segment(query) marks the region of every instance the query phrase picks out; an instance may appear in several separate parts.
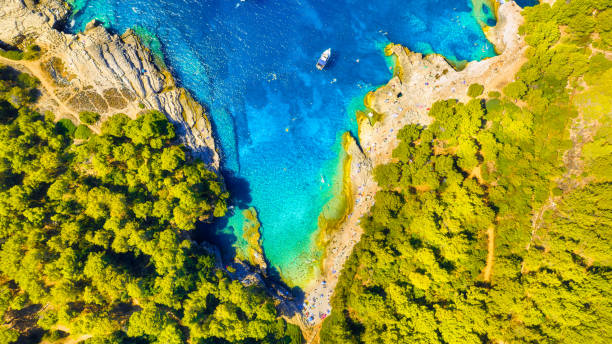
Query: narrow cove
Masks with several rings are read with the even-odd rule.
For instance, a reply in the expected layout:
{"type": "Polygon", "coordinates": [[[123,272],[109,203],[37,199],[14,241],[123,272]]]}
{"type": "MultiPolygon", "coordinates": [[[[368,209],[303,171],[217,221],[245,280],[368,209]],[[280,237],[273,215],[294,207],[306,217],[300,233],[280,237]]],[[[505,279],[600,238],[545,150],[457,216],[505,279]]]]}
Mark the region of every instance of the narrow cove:
{"type": "Polygon", "coordinates": [[[391,75],[390,65],[383,55],[383,48],[388,42],[401,43],[416,52],[442,54],[453,62],[478,60],[495,55],[493,47],[486,39],[479,23],[493,24],[484,17],[493,11],[482,11],[482,2],[476,2],[478,11],[473,11],[471,2],[453,3],[431,0],[389,1],[384,4],[344,0],[332,3],[320,1],[179,1],[150,2],[142,0],[91,0],[74,2],[73,31],[81,30],[94,17],[119,32],[137,26],[144,28],[159,39],[166,64],[182,85],[189,89],[199,101],[208,106],[222,154],[224,175],[234,198],[234,215],[218,222],[216,228],[227,252],[231,252],[228,246],[240,244],[240,233],[243,223],[242,210],[253,205],[258,211],[266,257],[288,284],[302,286],[317,265],[320,253],[311,243],[320,212],[333,197],[341,178],[341,136],[345,131],[356,132],[355,112],[368,90],[387,82],[391,75]],[[326,70],[318,72],[314,65],[319,54],[327,48],[332,48],[332,59],[326,70]]]}

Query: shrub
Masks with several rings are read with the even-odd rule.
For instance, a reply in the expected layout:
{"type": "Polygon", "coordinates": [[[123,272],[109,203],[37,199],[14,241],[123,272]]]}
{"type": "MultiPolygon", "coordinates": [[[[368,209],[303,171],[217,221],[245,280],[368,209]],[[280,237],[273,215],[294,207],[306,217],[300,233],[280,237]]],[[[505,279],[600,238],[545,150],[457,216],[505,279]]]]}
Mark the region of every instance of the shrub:
{"type": "Polygon", "coordinates": [[[24,73],[17,75],[17,83],[19,87],[24,88],[34,88],[38,86],[39,86],[40,82],[37,78],[28,74],[24,73]]]}
{"type": "Polygon", "coordinates": [[[0,56],[4,57],[8,59],[15,60],[20,60],[23,58],[23,54],[21,51],[13,50],[0,50],[0,56]]]}
{"type": "Polygon", "coordinates": [[[66,119],[62,119],[57,122],[56,127],[61,134],[67,135],[71,137],[74,137],[76,129],[77,129],[76,125],[69,119],[65,118],[66,119]]]}
{"type": "Polygon", "coordinates": [[[304,340],[301,332],[299,327],[295,325],[291,324],[287,324],[286,326],[287,326],[286,332],[290,338],[290,344],[299,344],[303,343],[304,340]]]}
{"type": "Polygon", "coordinates": [[[17,109],[14,109],[16,108],[12,106],[12,104],[4,100],[0,99],[0,123],[4,124],[9,122],[13,120],[17,115],[17,109]]]}
{"type": "Polygon", "coordinates": [[[501,103],[499,99],[492,99],[487,101],[485,106],[487,111],[490,112],[492,112],[500,110],[502,107],[501,108],[501,103]]]}
{"type": "Polygon", "coordinates": [[[29,60],[34,60],[40,57],[40,48],[36,45],[29,45],[24,51],[16,50],[8,50],[0,49],[0,56],[13,60],[20,60],[24,59],[29,60]]]}
{"type": "Polygon", "coordinates": [[[510,98],[514,99],[518,99],[522,97],[527,91],[527,87],[523,82],[519,80],[519,81],[512,82],[505,86],[503,90],[504,94],[510,98]]]}
{"type": "Polygon", "coordinates": [[[115,136],[120,137],[125,135],[125,127],[130,121],[129,117],[122,113],[118,113],[105,120],[102,124],[101,129],[102,133],[115,136]]]}
{"type": "Polygon", "coordinates": [[[480,96],[482,94],[484,90],[484,86],[476,83],[469,85],[467,95],[473,98],[480,96]]]}
{"type": "Polygon", "coordinates": [[[83,140],[87,139],[92,135],[92,131],[85,125],[82,124],[77,127],[74,133],[74,138],[79,139],[83,139],[83,140]]]}
{"type": "Polygon", "coordinates": [[[501,95],[501,93],[497,91],[492,91],[488,93],[488,97],[491,98],[499,98],[501,95]]]}
{"type": "Polygon", "coordinates": [[[35,60],[39,58],[40,56],[41,51],[39,46],[35,45],[29,45],[26,49],[22,54],[22,58],[26,60],[35,60]]]}
{"type": "Polygon", "coordinates": [[[374,176],[376,181],[381,187],[388,188],[392,188],[400,179],[401,175],[401,171],[400,167],[396,164],[386,164],[382,165],[375,166],[374,172],[374,176]]]}
{"type": "Polygon", "coordinates": [[[81,122],[91,125],[95,123],[100,119],[100,115],[94,112],[86,111],[84,111],[79,114],[79,118],[81,122]]]}
{"type": "Polygon", "coordinates": [[[53,330],[47,333],[43,336],[43,340],[45,340],[49,342],[54,342],[59,340],[60,339],[67,337],[68,335],[67,333],[60,330],[53,330]]]}

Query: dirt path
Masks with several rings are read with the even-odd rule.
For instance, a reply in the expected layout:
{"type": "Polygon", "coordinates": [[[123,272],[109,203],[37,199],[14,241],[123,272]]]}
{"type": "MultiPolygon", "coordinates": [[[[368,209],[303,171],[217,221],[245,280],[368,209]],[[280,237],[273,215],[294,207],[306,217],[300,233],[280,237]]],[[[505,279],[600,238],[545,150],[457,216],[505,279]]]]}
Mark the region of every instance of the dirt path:
{"type": "Polygon", "coordinates": [[[486,265],[483,271],[483,277],[485,282],[490,282],[492,270],[494,262],[495,238],[495,229],[492,225],[487,229],[488,243],[488,251],[486,265]]]}
{"type": "Polygon", "coordinates": [[[41,95],[37,102],[37,106],[41,108],[41,110],[51,110],[56,116],[56,120],[64,117],[68,117],[72,116],[74,119],[78,119],[78,114],[57,97],[56,92],[57,87],[53,86],[53,81],[48,78],[40,66],[41,58],[31,61],[19,60],[17,61],[8,59],[0,56],[0,65],[6,65],[22,72],[26,72],[36,77],[41,83],[41,95]]]}
{"type": "Polygon", "coordinates": [[[541,208],[532,218],[532,230],[530,240],[526,246],[526,250],[529,251],[530,247],[537,235],[537,231],[541,226],[544,213],[555,206],[554,200],[550,196],[545,203],[541,208]]]}
{"type": "MultiPolygon", "coordinates": [[[[58,341],[52,343],[71,344],[75,344],[80,343],[94,336],[87,334],[75,334],[77,335],[70,334],[70,329],[67,327],[63,325],[54,325],[53,329],[62,331],[69,334],[68,336],[58,341]]],[[[51,344],[51,342],[46,341],[42,341],[42,344],[51,344]]]]}
{"type": "Polygon", "coordinates": [[[82,342],[92,337],[92,335],[86,334],[82,335],[80,335],[75,337],[69,336],[63,344],[74,344],[82,342]]]}
{"type": "MultiPolygon", "coordinates": [[[[588,179],[577,180],[573,178],[583,173],[582,149],[585,143],[592,141],[597,129],[597,123],[586,123],[584,116],[579,110],[579,115],[574,119],[570,131],[570,138],[572,141],[572,147],[564,153],[563,161],[566,171],[562,177],[557,182],[558,187],[566,193],[583,186],[588,183],[588,179]]],[[[557,205],[555,200],[559,200],[562,196],[550,196],[541,207],[539,211],[532,216],[532,229],[530,239],[526,246],[526,250],[529,251],[535,239],[538,239],[538,231],[541,227],[543,223],[543,218],[546,211],[555,209],[557,205]]],[[[524,261],[521,266],[521,273],[524,273],[524,261]]]]}

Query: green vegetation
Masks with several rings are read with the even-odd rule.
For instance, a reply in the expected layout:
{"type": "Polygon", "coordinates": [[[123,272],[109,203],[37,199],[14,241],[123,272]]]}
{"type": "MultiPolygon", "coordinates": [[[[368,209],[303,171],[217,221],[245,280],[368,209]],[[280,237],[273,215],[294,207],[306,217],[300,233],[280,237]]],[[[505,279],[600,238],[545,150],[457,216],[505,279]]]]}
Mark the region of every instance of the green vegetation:
{"type": "Polygon", "coordinates": [[[74,138],[77,139],[85,140],[89,138],[90,138],[93,133],[86,125],[82,124],[77,127],[76,128],[74,132],[74,138]]]}
{"type": "Polygon", "coordinates": [[[501,97],[501,93],[497,91],[492,91],[488,93],[488,97],[491,98],[499,98],[501,97]]]}
{"type": "Polygon", "coordinates": [[[66,118],[59,120],[56,125],[57,128],[60,132],[62,134],[69,137],[74,137],[75,132],[77,128],[76,125],[69,119],[66,118]]]}
{"type": "Polygon", "coordinates": [[[19,50],[5,50],[0,48],[0,56],[13,60],[35,60],[39,58],[41,53],[40,48],[36,45],[28,45],[23,51],[19,50]]]}
{"type": "Polygon", "coordinates": [[[100,120],[100,115],[97,113],[88,111],[84,111],[80,113],[79,114],[79,120],[83,123],[90,125],[92,125],[96,123],[96,122],[100,120]]]}
{"type": "Polygon", "coordinates": [[[84,124],[77,127],[67,118],[56,123],[29,108],[35,99],[37,80],[6,67],[0,67],[0,270],[0,312],[4,325],[0,327],[0,343],[10,343],[42,329],[45,342],[60,341],[68,335],[71,339],[88,338],[85,343],[299,343],[299,330],[278,318],[274,303],[259,286],[246,287],[215,267],[214,257],[189,237],[197,221],[206,221],[225,214],[228,195],[216,175],[201,162],[193,159],[183,147],[173,144],[175,129],[162,113],[150,110],[133,120],[122,114],[114,115],[102,124],[100,135],[93,134],[84,124]],[[72,136],[81,140],[73,143],[72,136]]]}
{"type": "Polygon", "coordinates": [[[469,86],[467,93],[468,96],[474,98],[479,96],[482,95],[482,94],[484,90],[484,86],[480,84],[474,83],[469,86]]]}
{"type": "Polygon", "coordinates": [[[324,323],[321,335],[322,343],[477,343],[490,342],[573,343],[578,342],[607,343],[612,341],[612,201],[612,62],[596,49],[610,49],[612,2],[583,0],[570,2],[558,1],[552,8],[545,4],[525,9],[526,22],[521,30],[530,46],[527,53],[528,60],[501,95],[492,95],[484,104],[477,98],[464,105],[453,100],[441,101],[432,106],[430,115],[435,121],[425,129],[411,124],[398,132],[400,143],[393,153],[394,162],[374,168],[374,175],[380,187],[370,214],[361,220],[364,234],[345,266],[332,299],[333,312],[324,323]],[[568,135],[572,127],[576,136],[568,135]]]}
{"type": "Polygon", "coordinates": [[[13,118],[17,116],[17,109],[36,100],[38,90],[36,88],[39,84],[38,80],[26,74],[21,74],[12,68],[0,66],[0,108],[3,118],[13,118]]]}

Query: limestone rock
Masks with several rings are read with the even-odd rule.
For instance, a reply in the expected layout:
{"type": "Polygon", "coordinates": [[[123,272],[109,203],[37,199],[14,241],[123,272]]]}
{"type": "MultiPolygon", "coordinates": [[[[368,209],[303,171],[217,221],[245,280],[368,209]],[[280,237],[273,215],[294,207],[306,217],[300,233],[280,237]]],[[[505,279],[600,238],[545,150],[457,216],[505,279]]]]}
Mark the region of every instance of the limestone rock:
{"type": "Polygon", "coordinates": [[[441,55],[434,54],[425,56],[411,51],[397,44],[389,48],[397,60],[398,73],[384,86],[376,90],[366,97],[367,106],[375,112],[382,115],[382,119],[373,126],[365,121],[360,127],[359,138],[362,146],[375,165],[390,161],[392,149],[397,145],[396,131],[407,124],[428,125],[432,120],[428,115],[429,109],[435,100],[448,99],[456,99],[463,102],[468,101],[467,90],[470,84],[477,83],[485,85],[485,94],[490,91],[500,91],[511,79],[525,61],[524,53],[526,46],[517,31],[523,20],[520,7],[513,2],[506,2],[499,7],[497,25],[489,30],[488,36],[500,54],[494,57],[468,63],[463,70],[458,71],[441,55]]]}
{"type": "Polygon", "coordinates": [[[28,38],[35,38],[40,34],[41,30],[55,27],[62,23],[67,17],[69,12],[68,8],[64,2],[60,0],[44,0],[36,4],[32,1],[10,0],[0,0],[0,41],[6,44],[13,45],[18,45],[28,38]]]}
{"type": "Polygon", "coordinates": [[[24,67],[41,80],[47,94],[51,94],[58,106],[51,110],[60,116],[72,115],[76,119],[80,111],[93,111],[99,113],[103,119],[116,113],[124,113],[133,118],[145,109],[155,109],[165,113],[178,129],[177,134],[194,155],[201,159],[215,170],[219,169],[219,156],[215,148],[211,124],[203,107],[195,101],[187,91],[177,86],[171,75],[157,66],[150,51],[143,45],[132,30],[128,30],[121,36],[109,32],[94,21],[88,24],[85,32],[74,35],[57,30],[68,16],[68,9],[61,0],[42,0],[36,5],[18,0],[0,0],[0,40],[6,44],[20,46],[25,42],[38,44],[44,52],[38,61],[13,62],[24,67]]]}
{"type": "Polygon", "coordinates": [[[373,166],[371,161],[361,149],[354,137],[349,134],[345,134],[344,141],[344,150],[351,160],[350,171],[349,173],[353,195],[357,192],[359,186],[364,184],[368,181],[372,179],[373,166]]]}

